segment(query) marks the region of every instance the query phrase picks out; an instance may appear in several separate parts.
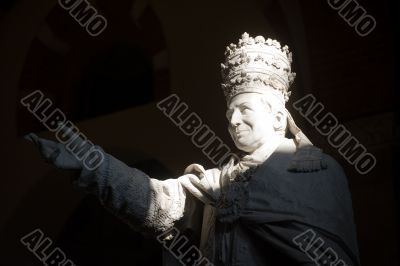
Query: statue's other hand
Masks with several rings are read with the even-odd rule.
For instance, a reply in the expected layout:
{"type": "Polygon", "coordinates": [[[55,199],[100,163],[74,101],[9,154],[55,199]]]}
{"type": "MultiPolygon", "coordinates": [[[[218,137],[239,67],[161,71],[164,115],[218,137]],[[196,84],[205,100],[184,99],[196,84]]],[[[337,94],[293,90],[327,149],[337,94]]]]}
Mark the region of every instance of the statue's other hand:
{"type": "Polygon", "coordinates": [[[74,170],[78,170],[82,169],[83,165],[81,161],[76,158],[72,153],[67,150],[64,144],[49,140],[40,138],[34,133],[30,133],[24,137],[26,139],[34,143],[38,148],[43,158],[48,162],[60,169],[74,170]]]}

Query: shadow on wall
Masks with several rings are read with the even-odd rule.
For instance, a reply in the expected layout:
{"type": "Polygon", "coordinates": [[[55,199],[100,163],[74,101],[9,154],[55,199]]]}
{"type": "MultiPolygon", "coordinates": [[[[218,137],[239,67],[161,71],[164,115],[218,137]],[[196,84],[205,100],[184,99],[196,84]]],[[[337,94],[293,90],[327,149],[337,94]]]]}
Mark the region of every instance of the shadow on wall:
{"type": "Polygon", "coordinates": [[[96,59],[92,61],[85,72],[86,73],[79,84],[78,113],[84,118],[90,118],[109,113],[151,102],[154,98],[153,77],[153,70],[151,58],[148,58],[145,53],[138,48],[131,45],[117,44],[101,54],[97,55],[96,59]]]}

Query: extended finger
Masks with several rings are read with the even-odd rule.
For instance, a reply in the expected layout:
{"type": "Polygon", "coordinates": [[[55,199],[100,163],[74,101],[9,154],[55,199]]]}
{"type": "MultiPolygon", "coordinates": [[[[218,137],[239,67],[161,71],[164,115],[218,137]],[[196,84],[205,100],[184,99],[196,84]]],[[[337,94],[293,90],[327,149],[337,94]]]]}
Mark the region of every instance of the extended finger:
{"type": "Polygon", "coordinates": [[[26,135],[25,134],[24,139],[25,139],[31,142],[32,142],[37,145],[39,144],[38,142],[39,138],[36,134],[32,133],[30,133],[26,135]]]}
{"type": "Polygon", "coordinates": [[[59,149],[58,144],[57,142],[41,138],[40,138],[36,136],[36,142],[43,156],[47,159],[48,159],[53,155],[55,151],[59,149]]]}
{"type": "Polygon", "coordinates": [[[58,148],[58,144],[57,143],[53,141],[40,138],[35,134],[34,133],[30,133],[26,135],[25,134],[24,138],[29,141],[33,142],[39,149],[41,154],[45,159],[50,160],[54,157],[59,155],[60,152],[58,148]]]}

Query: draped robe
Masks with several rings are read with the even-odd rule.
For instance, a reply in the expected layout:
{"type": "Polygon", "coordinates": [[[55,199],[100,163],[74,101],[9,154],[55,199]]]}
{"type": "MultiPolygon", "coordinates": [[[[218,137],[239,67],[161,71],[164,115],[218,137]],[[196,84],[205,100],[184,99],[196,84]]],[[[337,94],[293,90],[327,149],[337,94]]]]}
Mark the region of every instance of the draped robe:
{"type": "MultiPolygon", "coordinates": [[[[241,171],[231,161],[221,169],[217,168],[206,170],[200,165],[194,164],[189,166],[183,175],[176,179],[159,180],[149,177],[138,169],[131,168],[105,152],[105,162],[93,172],[83,168],[79,177],[74,180],[75,185],[97,195],[103,205],[135,229],[156,236],[174,227],[182,231],[190,229],[200,236],[200,251],[215,265],[317,265],[310,257],[310,253],[304,252],[292,239],[311,228],[324,243],[325,247],[331,248],[346,265],[359,265],[358,251],[351,199],[346,177],[342,169],[335,160],[327,155],[323,154],[328,169],[312,172],[289,172],[287,168],[297,149],[292,139],[285,139],[265,161],[241,171]]],[[[181,265],[169,254],[165,254],[164,265],[181,265]]]]}

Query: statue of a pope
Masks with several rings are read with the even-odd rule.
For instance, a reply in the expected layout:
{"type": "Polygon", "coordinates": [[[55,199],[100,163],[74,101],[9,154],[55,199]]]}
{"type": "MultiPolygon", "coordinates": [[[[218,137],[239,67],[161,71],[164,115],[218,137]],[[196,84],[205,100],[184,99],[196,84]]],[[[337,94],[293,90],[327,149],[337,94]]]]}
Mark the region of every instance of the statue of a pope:
{"type": "MultiPolygon", "coordinates": [[[[103,205],[139,231],[165,237],[160,241],[174,241],[174,232],[189,230],[199,237],[199,248],[206,261],[196,254],[180,263],[190,265],[284,265],[359,265],[356,237],[351,200],[346,177],[337,162],[312,144],[296,125],[285,106],[290,94],[288,90],[296,75],[291,70],[291,54],[286,46],[282,48],[279,42],[259,36],[254,39],[245,33],[237,44],[232,44],[227,48],[222,69],[223,88],[227,104],[226,115],[229,123],[228,130],[237,148],[244,152],[238,161],[232,159],[220,168],[206,170],[199,164],[189,165],[181,177],[162,181],[148,176],[139,170],[128,166],[112,156],[104,152],[105,159],[98,169],[88,170],[66,150],[63,144],[39,138],[32,133],[27,137],[39,147],[43,157],[60,169],[78,169],[80,174],[74,181],[75,185],[97,195],[103,205]],[[290,133],[293,139],[286,138],[290,133]]],[[[180,264],[176,259],[165,257],[166,264],[180,264]]],[[[63,128],[66,135],[69,129],[63,128]]]]}

